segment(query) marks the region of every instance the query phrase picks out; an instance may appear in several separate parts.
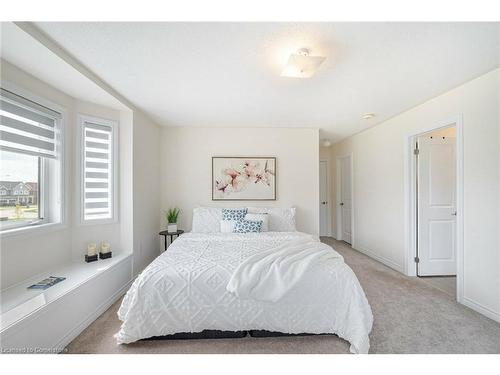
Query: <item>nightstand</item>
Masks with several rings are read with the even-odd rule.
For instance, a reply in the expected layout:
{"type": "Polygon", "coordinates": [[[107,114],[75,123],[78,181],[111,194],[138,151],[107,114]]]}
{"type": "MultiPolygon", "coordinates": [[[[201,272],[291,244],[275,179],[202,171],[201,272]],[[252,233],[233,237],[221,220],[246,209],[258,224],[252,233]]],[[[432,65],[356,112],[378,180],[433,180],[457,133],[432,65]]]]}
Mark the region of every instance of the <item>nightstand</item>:
{"type": "Polygon", "coordinates": [[[173,242],[174,238],[174,236],[177,237],[185,232],[182,230],[177,230],[177,232],[173,232],[171,233],[165,230],[165,231],[158,232],[160,233],[158,234],[164,236],[165,241],[164,250],[165,251],[166,251],[168,247],[168,243],[167,238],[168,236],[170,239],[170,244],[173,242]]]}

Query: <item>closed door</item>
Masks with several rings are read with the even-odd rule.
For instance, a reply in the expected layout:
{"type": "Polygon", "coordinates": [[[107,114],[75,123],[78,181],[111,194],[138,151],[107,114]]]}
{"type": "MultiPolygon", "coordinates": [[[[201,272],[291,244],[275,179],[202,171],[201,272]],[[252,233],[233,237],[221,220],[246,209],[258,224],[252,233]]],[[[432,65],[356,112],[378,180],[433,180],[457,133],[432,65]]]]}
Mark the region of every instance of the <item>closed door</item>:
{"type": "Polygon", "coordinates": [[[325,161],[320,161],[319,167],[320,187],[319,195],[320,201],[319,200],[320,223],[320,236],[330,236],[329,223],[329,211],[328,188],[328,163],[325,161]]]}
{"type": "Polygon", "coordinates": [[[340,239],[350,244],[351,244],[352,238],[351,218],[352,212],[351,183],[351,157],[345,157],[340,159],[340,201],[339,205],[340,211],[341,237],[340,239]]]}
{"type": "Polygon", "coordinates": [[[418,216],[417,220],[418,226],[418,276],[456,275],[456,173],[455,138],[450,138],[422,136],[418,138],[418,180],[417,184],[418,190],[418,216]]]}

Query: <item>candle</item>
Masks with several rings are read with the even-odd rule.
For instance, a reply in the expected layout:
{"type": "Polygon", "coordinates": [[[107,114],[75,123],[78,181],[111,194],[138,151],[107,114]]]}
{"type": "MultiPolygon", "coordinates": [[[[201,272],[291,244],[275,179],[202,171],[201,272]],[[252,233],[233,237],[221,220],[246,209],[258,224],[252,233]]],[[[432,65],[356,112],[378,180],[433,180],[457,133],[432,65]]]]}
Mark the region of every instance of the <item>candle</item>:
{"type": "Polygon", "coordinates": [[[97,245],[94,243],[89,243],[87,246],[87,255],[90,256],[95,256],[97,253],[97,245]]]}
{"type": "Polygon", "coordinates": [[[103,241],[102,243],[101,241],[101,253],[106,254],[104,253],[109,253],[110,251],[110,244],[107,242],[103,241]]]}

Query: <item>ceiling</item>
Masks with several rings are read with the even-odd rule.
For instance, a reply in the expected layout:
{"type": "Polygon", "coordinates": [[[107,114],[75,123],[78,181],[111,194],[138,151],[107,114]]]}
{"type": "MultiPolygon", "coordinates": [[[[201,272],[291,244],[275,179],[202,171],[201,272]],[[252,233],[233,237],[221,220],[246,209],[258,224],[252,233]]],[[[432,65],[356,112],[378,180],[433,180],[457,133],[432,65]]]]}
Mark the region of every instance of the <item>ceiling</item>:
{"type": "Polygon", "coordinates": [[[8,22],[1,22],[1,30],[0,57],[21,69],[75,98],[109,107],[118,110],[127,108],[115,98],[79,72],[36,40],[12,23],[8,22]]]}
{"type": "Polygon", "coordinates": [[[374,125],[493,69],[500,66],[500,28],[498,23],[36,23],[38,27],[96,74],[161,125],[169,126],[266,127],[306,127],[321,128],[321,138],[328,138],[335,142],[374,125]],[[302,47],[310,48],[312,55],[327,56],[314,77],[307,79],[285,78],[280,73],[290,54],[302,47]],[[373,111],[376,115],[372,120],[362,120],[362,114],[373,111]]]}

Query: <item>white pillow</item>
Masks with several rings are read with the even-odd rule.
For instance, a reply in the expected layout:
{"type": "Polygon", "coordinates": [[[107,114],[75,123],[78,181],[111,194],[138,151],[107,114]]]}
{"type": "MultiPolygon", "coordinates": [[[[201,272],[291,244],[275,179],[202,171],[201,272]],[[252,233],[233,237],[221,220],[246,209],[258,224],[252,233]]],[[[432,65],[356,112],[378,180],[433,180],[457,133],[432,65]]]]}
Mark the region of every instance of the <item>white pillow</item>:
{"type": "Polygon", "coordinates": [[[202,207],[197,208],[193,209],[192,228],[192,232],[197,233],[212,233],[221,231],[220,223],[222,218],[222,208],[202,207]]]}
{"type": "Polygon", "coordinates": [[[236,220],[221,220],[220,223],[220,232],[225,233],[232,233],[236,224],[236,220]]]}
{"type": "Polygon", "coordinates": [[[250,221],[262,221],[262,222],[261,232],[268,232],[269,230],[269,216],[267,213],[261,214],[251,213],[247,213],[244,219],[250,221]]]}
{"type": "Polygon", "coordinates": [[[296,231],[295,220],[295,214],[296,210],[294,207],[290,208],[284,208],[262,207],[248,207],[248,213],[252,213],[259,214],[268,213],[268,230],[278,232],[292,232],[296,231]]]}

